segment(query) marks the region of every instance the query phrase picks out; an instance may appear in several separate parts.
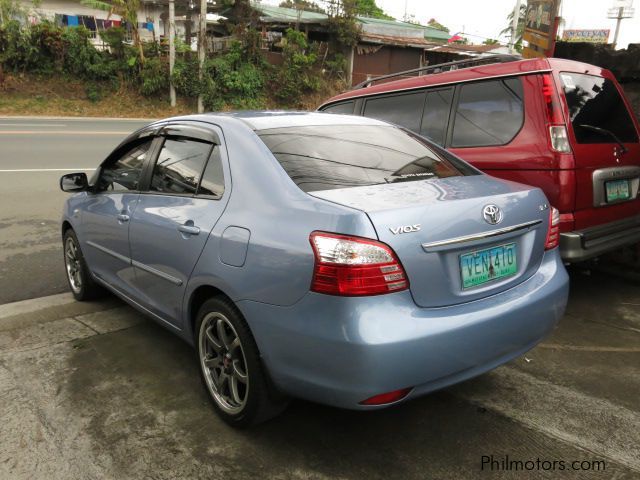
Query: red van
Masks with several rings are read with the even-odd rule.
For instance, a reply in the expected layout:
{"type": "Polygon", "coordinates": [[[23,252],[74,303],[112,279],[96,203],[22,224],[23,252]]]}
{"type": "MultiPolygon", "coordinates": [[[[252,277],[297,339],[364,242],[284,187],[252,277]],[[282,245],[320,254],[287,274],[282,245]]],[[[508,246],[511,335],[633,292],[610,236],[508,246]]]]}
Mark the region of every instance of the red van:
{"type": "Polygon", "coordinates": [[[551,204],[561,211],[561,254],[566,262],[582,261],[640,241],[640,151],[638,122],[622,89],[610,71],[592,65],[556,58],[523,60],[509,56],[497,56],[478,60],[455,62],[375,78],[329,100],[319,107],[321,111],[369,116],[401,125],[432,140],[491,175],[539,187],[545,192],[551,204]],[[390,81],[394,77],[412,75],[413,77],[390,81]]]}

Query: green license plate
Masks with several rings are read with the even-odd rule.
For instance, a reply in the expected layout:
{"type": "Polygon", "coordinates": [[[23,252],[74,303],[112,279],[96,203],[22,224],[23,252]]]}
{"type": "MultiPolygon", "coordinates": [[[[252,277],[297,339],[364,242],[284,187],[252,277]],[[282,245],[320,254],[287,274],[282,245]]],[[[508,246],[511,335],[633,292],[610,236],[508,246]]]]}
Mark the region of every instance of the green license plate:
{"type": "Polygon", "coordinates": [[[517,266],[516,243],[505,244],[487,249],[480,250],[460,255],[460,264],[462,280],[462,285],[464,289],[478,286],[488,282],[514,275],[517,271],[517,266]]]}
{"type": "Polygon", "coordinates": [[[612,202],[616,201],[629,200],[631,197],[630,181],[628,179],[619,180],[609,181],[605,183],[606,193],[606,198],[607,202],[612,202]]]}

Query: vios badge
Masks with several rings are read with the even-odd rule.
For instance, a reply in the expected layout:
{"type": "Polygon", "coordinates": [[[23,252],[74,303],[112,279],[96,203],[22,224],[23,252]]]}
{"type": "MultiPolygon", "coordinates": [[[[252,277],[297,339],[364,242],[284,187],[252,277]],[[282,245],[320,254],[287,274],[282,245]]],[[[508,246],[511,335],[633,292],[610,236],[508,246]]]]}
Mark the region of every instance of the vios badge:
{"type": "Polygon", "coordinates": [[[503,213],[499,207],[493,204],[489,204],[491,205],[486,205],[483,209],[483,217],[486,222],[492,225],[499,224],[503,219],[503,213]]]}
{"type": "Polygon", "coordinates": [[[403,226],[395,227],[390,227],[389,229],[393,235],[407,233],[411,233],[420,231],[421,227],[421,224],[416,224],[414,225],[403,226]]]}

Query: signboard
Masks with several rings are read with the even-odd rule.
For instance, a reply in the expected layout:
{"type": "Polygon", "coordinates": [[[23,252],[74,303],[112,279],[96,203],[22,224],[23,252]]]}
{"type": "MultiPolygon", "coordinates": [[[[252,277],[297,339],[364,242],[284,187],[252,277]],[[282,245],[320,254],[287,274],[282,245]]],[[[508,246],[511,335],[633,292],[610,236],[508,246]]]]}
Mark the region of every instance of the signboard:
{"type": "Polygon", "coordinates": [[[563,41],[570,42],[577,42],[598,43],[607,44],[610,33],[610,30],[606,29],[570,29],[563,32],[563,41]]]}
{"type": "Polygon", "coordinates": [[[547,56],[551,56],[555,47],[555,38],[557,31],[558,21],[557,17],[559,0],[529,0],[525,20],[525,29],[523,37],[524,41],[528,42],[528,46],[523,49],[523,57],[528,58],[547,56]]]}

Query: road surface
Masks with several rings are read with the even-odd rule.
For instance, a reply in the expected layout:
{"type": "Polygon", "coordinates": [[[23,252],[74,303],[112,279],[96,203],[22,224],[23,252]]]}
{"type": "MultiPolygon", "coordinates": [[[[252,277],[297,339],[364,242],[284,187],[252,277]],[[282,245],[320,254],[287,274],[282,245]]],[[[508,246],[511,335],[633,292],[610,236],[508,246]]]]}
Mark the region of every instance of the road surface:
{"type": "Polygon", "coordinates": [[[0,118],[0,304],[62,292],[67,290],[63,267],[60,244],[59,219],[63,202],[66,196],[58,187],[59,178],[62,174],[77,171],[91,172],[126,135],[150,121],[119,119],[78,119],[0,118]]]}

